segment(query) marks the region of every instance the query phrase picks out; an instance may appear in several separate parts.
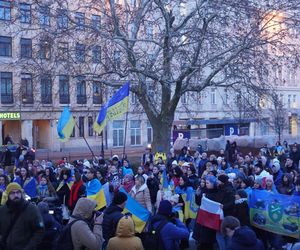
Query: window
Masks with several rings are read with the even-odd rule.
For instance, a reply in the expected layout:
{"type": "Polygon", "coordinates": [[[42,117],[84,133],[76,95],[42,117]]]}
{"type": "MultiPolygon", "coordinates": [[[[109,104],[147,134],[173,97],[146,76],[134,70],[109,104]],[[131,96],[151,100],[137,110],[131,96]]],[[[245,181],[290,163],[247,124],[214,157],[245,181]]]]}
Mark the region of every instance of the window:
{"type": "Polygon", "coordinates": [[[216,89],[211,89],[211,103],[212,105],[216,105],[216,89]]]}
{"type": "Polygon", "coordinates": [[[11,2],[10,0],[0,0],[0,20],[4,20],[9,21],[11,20],[11,11],[12,7],[11,2]]]}
{"type": "Polygon", "coordinates": [[[201,91],[202,92],[197,92],[197,101],[199,105],[202,105],[203,103],[203,92],[201,91]]]}
{"type": "Polygon", "coordinates": [[[88,136],[93,136],[94,132],[93,129],[93,118],[89,116],[88,119],[88,136]]]}
{"type": "Polygon", "coordinates": [[[2,56],[11,57],[12,55],[12,38],[10,37],[0,36],[0,56],[2,56]]]}
{"type": "Polygon", "coordinates": [[[103,100],[102,101],[102,96],[101,83],[98,81],[93,81],[93,104],[102,104],[103,100]]]}
{"type": "Polygon", "coordinates": [[[69,92],[69,76],[67,75],[60,75],[59,78],[59,96],[60,104],[68,104],[70,103],[69,92]]]}
{"type": "Polygon", "coordinates": [[[0,72],[1,80],[1,103],[4,104],[9,104],[13,103],[13,95],[12,78],[12,73],[10,72],[0,72]]]}
{"type": "Polygon", "coordinates": [[[21,58],[31,58],[32,56],[32,41],[31,39],[21,38],[20,44],[21,48],[21,58]]]}
{"type": "Polygon", "coordinates": [[[79,137],[84,137],[84,117],[79,117],[79,125],[78,123],[79,131],[79,137]]]}
{"type": "Polygon", "coordinates": [[[92,49],[92,62],[95,63],[100,63],[101,61],[101,47],[99,46],[94,46],[92,49]]]}
{"type": "Polygon", "coordinates": [[[131,140],[131,145],[141,145],[141,121],[136,120],[132,120],[131,122],[130,120],[130,129],[131,131],[130,130],[131,140]]]}
{"type": "Polygon", "coordinates": [[[86,95],[86,85],[85,78],[81,76],[79,77],[77,77],[77,104],[86,104],[87,100],[86,95]]]}
{"type": "Polygon", "coordinates": [[[136,104],[137,102],[137,98],[136,94],[132,93],[131,94],[131,104],[136,104]]]}
{"type": "Polygon", "coordinates": [[[288,103],[287,104],[288,108],[291,108],[291,95],[288,95],[288,103]]]}
{"type": "Polygon", "coordinates": [[[296,95],[293,95],[292,106],[292,108],[297,108],[297,101],[296,101],[297,99],[296,95]]]}
{"type": "Polygon", "coordinates": [[[124,121],[113,121],[113,146],[115,147],[119,147],[124,145],[124,121]]]}
{"type": "Polygon", "coordinates": [[[153,139],[153,131],[150,121],[147,121],[147,143],[152,143],[153,139]]]}
{"type": "Polygon", "coordinates": [[[186,92],[182,94],[184,95],[181,96],[181,103],[183,104],[187,104],[188,99],[188,95],[186,92]]]}
{"type": "Polygon", "coordinates": [[[51,46],[50,42],[46,40],[42,40],[40,43],[40,58],[43,59],[49,60],[51,57],[51,46]]]}
{"type": "Polygon", "coordinates": [[[30,24],[31,22],[31,5],[29,4],[24,3],[20,3],[20,21],[21,23],[25,23],[30,24]]]}
{"type": "Polygon", "coordinates": [[[119,51],[115,51],[114,53],[114,57],[115,69],[120,69],[121,61],[121,52],[119,51]]]}
{"type": "Polygon", "coordinates": [[[40,7],[39,16],[39,22],[41,26],[50,26],[50,8],[47,6],[42,6],[40,7]]]}
{"type": "Polygon", "coordinates": [[[67,10],[61,10],[63,9],[59,10],[58,9],[57,22],[57,27],[60,29],[67,29],[68,27],[68,17],[67,10]]]}
{"type": "Polygon", "coordinates": [[[32,79],[32,75],[30,74],[21,74],[21,87],[22,99],[22,103],[27,104],[32,104],[33,102],[33,90],[32,79]]]}
{"type": "Polygon", "coordinates": [[[77,43],[76,46],[76,52],[75,50],[76,55],[74,56],[76,56],[76,60],[81,63],[83,63],[85,60],[85,46],[86,45],[77,43]]]}
{"type": "Polygon", "coordinates": [[[97,15],[92,15],[91,19],[91,23],[92,27],[96,29],[100,29],[101,25],[101,16],[97,15]]]}
{"type": "Polygon", "coordinates": [[[149,23],[147,26],[146,35],[147,33],[147,39],[148,39],[152,40],[153,38],[153,25],[149,23]]]}
{"type": "Polygon", "coordinates": [[[80,12],[76,12],[75,15],[75,20],[77,27],[78,30],[83,30],[85,29],[84,24],[85,26],[85,14],[80,12]]]}
{"type": "Polygon", "coordinates": [[[41,100],[42,104],[51,104],[52,102],[52,83],[51,76],[49,75],[45,75],[41,77],[41,100]]]}
{"type": "Polygon", "coordinates": [[[67,60],[69,52],[68,43],[66,42],[59,42],[58,45],[58,59],[61,60],[67,60]]]}

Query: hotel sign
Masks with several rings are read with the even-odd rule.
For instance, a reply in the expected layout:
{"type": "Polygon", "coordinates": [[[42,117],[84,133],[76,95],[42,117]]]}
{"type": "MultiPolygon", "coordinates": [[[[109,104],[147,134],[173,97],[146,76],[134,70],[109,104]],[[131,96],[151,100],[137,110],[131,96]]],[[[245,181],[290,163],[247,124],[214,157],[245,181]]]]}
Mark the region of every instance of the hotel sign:
{"type": "Polygon", "coordinates": [[[0,112],[0,120],[19,120],[21,119],[21,115],[20,112],[0,112]]]}

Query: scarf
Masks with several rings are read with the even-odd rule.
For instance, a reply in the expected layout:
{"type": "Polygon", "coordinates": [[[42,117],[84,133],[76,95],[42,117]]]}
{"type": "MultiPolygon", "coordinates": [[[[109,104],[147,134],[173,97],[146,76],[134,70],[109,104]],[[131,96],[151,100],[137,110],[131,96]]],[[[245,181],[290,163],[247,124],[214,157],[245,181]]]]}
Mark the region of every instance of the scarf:
{"type": "Polygon", "coordinates": [[[128,182],[123,184],[123,187],[128,194],[130,192],[132,188],[135,184],[134,180],[133,179],[129,181],[128,182]]]}
{"type": "Polygon", "coordinates": [[[45,197],[49,196],[49,192],[47,183],[46,185],[44,185],[40,184],[39,187],[39,196],[44,197],[45,197]]]}
{"type": "Polygon", "coordinates": [[[83,181],[81,180],[77,182],[74,182],[74,184],[72,186],[70,193],[69,205],[72,209],[75,205],[75,204],[79,198],[78,195],[79,190],[82,185],[83,185],[83,181]]]}

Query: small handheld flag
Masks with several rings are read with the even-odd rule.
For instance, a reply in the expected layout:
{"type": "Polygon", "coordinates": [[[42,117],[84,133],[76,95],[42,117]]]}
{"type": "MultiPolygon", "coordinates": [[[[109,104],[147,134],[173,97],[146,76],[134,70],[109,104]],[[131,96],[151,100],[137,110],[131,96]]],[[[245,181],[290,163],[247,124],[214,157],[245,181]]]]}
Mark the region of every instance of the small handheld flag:
{"type": "Polygon", "coordinates": [[[94,123],[93,127],[94,129],[97,133],[101,133],[107,122],[107,121],[116,119],[128,111],[128,107],[129,87],[130,82],[127,82],[120,88],[104,106],[99,112],[99,113],[95,122],[94,123]]]}
{"type": "Polygon", "coordinates": [[[63,142],[67,141],[70,137],[72,133],[73,129],[75,125],[75,121],[71,113],[68,108],[69,107],[65,107],[58,122],[57,129],[59,140],[63,142]]]}

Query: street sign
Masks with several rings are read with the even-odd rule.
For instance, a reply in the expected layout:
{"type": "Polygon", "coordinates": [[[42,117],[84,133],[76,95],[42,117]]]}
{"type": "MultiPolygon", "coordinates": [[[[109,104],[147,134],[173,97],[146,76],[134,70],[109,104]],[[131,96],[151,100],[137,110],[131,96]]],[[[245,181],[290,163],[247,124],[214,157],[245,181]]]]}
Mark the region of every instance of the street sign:
{"type": "Polygon", "coordinates": [[[224,134],[225,136],[238,135],[239,133],[239,128],[237,124],[228,124],[224,125],[224,134]]]}

